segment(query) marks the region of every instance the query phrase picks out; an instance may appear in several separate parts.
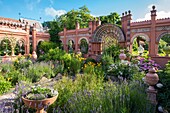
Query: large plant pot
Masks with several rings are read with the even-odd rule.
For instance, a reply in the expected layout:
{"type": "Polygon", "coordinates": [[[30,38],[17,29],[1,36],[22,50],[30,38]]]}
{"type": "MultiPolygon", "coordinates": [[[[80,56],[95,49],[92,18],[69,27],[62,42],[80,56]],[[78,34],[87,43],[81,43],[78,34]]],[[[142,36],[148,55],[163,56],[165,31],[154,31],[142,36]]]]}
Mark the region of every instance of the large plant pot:
{"type": "Polygon", "coordinates": [[[30,100],[23,97],[22,98],[23,101],[25,105],[31,108],[33,108],[37,110],[36,113],[44,113],[44,107],[47,106],[48,106],[54,103],[56,100],[58,96],[58,95],[51,98],[47,98],[42,100],[30,100]]]}

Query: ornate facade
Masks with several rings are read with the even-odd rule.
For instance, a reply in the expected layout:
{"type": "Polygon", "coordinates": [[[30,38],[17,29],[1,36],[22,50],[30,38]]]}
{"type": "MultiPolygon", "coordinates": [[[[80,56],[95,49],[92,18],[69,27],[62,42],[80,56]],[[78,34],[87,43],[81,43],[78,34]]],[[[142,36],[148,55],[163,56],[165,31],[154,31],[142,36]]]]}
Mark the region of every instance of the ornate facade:
{"type": "Polygon", "coordinates": [[[43,41],[47,40],[48,41],[50,37],[49,33],[46,33],[43,29],[43,28],[39,22],[37,21],[32,20],[24,19],[23,18],[18,20],[7,18],[0,17],[0,42],[5,39],[7,39],[11,42],[10,43],[12,50],[12,55],[14,55],[14,49],[17,43],[24,46],[24,52],[25,54],[29,54],[30,52],[30,45],[32,45],[33,49],[33,51],[36,51],[36,46],[37,46],[39,41],[43,41]]]}
{"type": "Polygon", "coordinates": [[[95,21],[97,20],[91,21],[89,22],[89,26],[88,28],[80,29],[79,23],[76,23],[76,29],[72,30],[68,30],[64,27],[64,31],[60,32],[59,35],[64,47],[64,50],[68,51],[68,42],[71,40],[73,43],[74,51],[77,52],[80,48],[80,43],[82,39],[85,39],[88,43],[89,48],[88,49],[88,55],[93,57],[102,54],[102,52],[103,46],[108,45],[111,41],[113,42],[112,38],[116,38],[119,44],[122,46],[129,48],[130,51],[132,51],[133,40],[137,37],[140,36],[145,37],[146,41],[148,41],[149,45],[148,49],[149,53],[149,57],[150,55],[155,61],[161,65],[166,63],[170,58],[168,57],[159,57],[158,52],[158,48],[159,42],[162,37],[167,34],[170,34],[170,18],[158,19],[156,19],[157,13],[155,6],[153,6],[151,12],[151,18],[152,19],[138,22],[131,22],[132,18],[131,19],[132,15],[130,11],[123,13],[122,12],[121,23],[121,28],[115,25],[107,24],[101,25],[101,24],[100,20],[95,21]],[[108,40],[107,37],[111,37],[108,40]]]}

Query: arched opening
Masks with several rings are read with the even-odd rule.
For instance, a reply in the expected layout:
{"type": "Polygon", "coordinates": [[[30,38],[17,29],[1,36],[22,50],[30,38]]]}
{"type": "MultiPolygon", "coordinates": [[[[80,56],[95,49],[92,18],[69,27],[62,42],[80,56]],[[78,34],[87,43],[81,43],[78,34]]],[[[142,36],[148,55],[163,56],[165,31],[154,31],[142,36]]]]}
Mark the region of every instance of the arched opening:
{"type": "Polygon", "coordinates": [[[25,46],[24,41],[20,40],[18,40],[16,44],[15,50],[15,54],[18,55],[19,55],[20,52],[23,56],[25,53],[25,49],[24,44],[25,46]]]}
{"type": "Polygon", "coordinates": [[[80,50],[82,54],[87,54],[88,52],[88,44],[87,40],[83,38],[83,39],[80,40],[80,50]]]}
{"type": "Polygon", "coordinates": [[[62,41],[60,39],[59,41],[59,45],[60,49],[64,50],[64,45],[62,41]]]}
{"type": "Polygon", "coordinates": [[[40,49],[41,43],[42,45],[43,40],[39,40],[41,41],[38,41],[38,43],[36,47],[38,48],[36,48],[37,52],[36,52],[38,57],[43,54],[44,54],[44,51],[40,49]]]}
{"type": "Polygon", "coordinates": [[[158,51],[159,56],[165,56],[169,54],[170,54],[170,34],[167,33],[163,35],[162,34],[159,40],[158,51]]]}
{"type": "Polygon", "coordinates": [[[10,43],[9,39],[5,38],[2,40],[1,39],[0,46],[0,55],[2,56],[7,55],[5,54],[11,55],[11,48],[12,50],[11,45],[11,41],[10,43]]]}
{"type": "Polygon", "coordinates": [[[69,53],[73,53],[75,49],[75,45],[73,40],[68,40],[68,51],[69,53]]]}
{"type": "Polygon", "coordinates": [[[120,47],[118,47],[120,43],[124,43],[125,42],[125,38],[123,32],[121,28],[113,24],[104,24],[100,26],[94,31],[94,33],[92,37],[92,47],[91,45],[92,54],[99,54],[99,55],[103,53],[104,52],[109,50],[109,51],[114,48],[115,49],[111,51],[117,51],[116,49],[120,47]]]}
{"type": "Polygon", "coordinates": [[[102,50],[106,50],[111,47],[114,46],[118,46],[118,41],[116,37],[115,38],[113,34],[108,34],[102,37],[102,50]]]}
{"type": "Polygon", "coordinates": [[[149,52],[149,41],[148,37],[146,37],[142,35],[138,35],[134,37],[132,43],[133,43],[132,46],[132,55],[135,56],[148,56],[149,52]]]}

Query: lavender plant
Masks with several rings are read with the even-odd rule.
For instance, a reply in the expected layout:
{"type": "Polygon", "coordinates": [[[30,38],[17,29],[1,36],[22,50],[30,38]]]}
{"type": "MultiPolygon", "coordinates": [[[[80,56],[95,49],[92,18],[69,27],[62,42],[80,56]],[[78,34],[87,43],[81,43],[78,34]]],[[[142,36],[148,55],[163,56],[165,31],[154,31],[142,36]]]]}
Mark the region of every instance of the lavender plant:
{"type": "Polygon", "coordinates": [[[144,71],[145,73],[149,73],[148,72],[151,67],[155,67],[156,70],[160,69],[162,67],[156,63],[154,63],[156,62],[150,59],[141,58],[139,61],[139,65],[140,71],[144,71]]]}

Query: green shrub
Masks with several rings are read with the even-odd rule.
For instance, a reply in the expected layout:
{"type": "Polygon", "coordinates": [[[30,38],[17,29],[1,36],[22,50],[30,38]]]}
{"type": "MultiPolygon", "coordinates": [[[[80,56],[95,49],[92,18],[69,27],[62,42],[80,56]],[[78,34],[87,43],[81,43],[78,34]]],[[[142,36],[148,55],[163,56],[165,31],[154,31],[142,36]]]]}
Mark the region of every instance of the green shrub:
{"type": "Polygon", "coordinates": [[[119,60],[120,51],[121,47],[118,45],[113,45],[109,47],[104,50],[103,53],[104,55],[108,55],[112,57],[114,62],[120,61],[119,60]]]}
{"type": "Polygon", "coordinates": [[[61,61],[63,57],[66,53],[66,52],[58,48],[54,48],[56,49],[49,49],[49,51],[44,54],[40,55],[40,58],[39,56],[38,61],[61,61]]]}
{"type": "Polygon", "coordinates": [[[1,74],[0,76],[0,95],[5,93],[8,92],[11,87],[12,87],[10,82],[5,80],[3,76],[1,74]]]}
{"type": "Polygon", "coordinates": [[[108,70],[107,74],[111,76],[120,77],[118,76],[128,79],[132,79],[134,75],[135,75],[135,76],[140,74],[139,71],[139,69],[137,65],[132,63],[125,62],[123,63],[116,63],[111,65],[108,70]]]}
{"type": "Polygon", "coordinates": [[[82,63],[80,59],[73,56],[71,60],[70,67],[70,69],[68,70],[72,71],[70,72],[74,74],[72,75],[77,74],[80,72],[81,68],[81,63],[82,63]]]}
{"type": "MultiPolygon", "coordinates": [[[[59,93],[59,94],[58,98],[56,102],[53,106],[54,107],[58,106],[62,108],[62,110],[64,106],[73,95],[76,92],[80,92],[82,90],[98,90],[98,91],[102,89],[103,89],[103,81],[100,77],[100,80],[97,76],[93,75],[89,75],[85,74],[86,75],[76,75],[75,80],[74,78],[74,82],[71,77],[71,79],[67,77],[63,76],[63,78],[61,80],[57,81],[55,85],[54,84],[54,89],[57,89],[59,93]]],[[[50,113],[52,113],[52,110],[47,111],[50,113]]],[[[52,109],[51,107],[50,109],[52,109]]]]}
{"type": "Polygon", "coordinates": [[[25,77],[27,76],[24,76],[21,72],[17,70],[12,70],[14,71],[11,71],[7,73],[4,74],[5,79],[11,82],[11,83],[14,87],[16,84],[17,83],[22,80],[28,81],[26,80],[29,80],[25,77]]]}
{"type": "Polygon", "coordinates": [[[38,82],[42,77],[43,76],[47,77],[48,78],[54,77],[55,76],[53,70],[52,71],[52,66],[53,64],[49,62],[49,63],[42,62],[38,63],[39,62],[36,63],[31,65],[27,68],[24,68],[24,75],[33,82],[38,82]]]}
{"type": "Polygon", "coordinates": [[[102,62],[103,70],[106,72],[109,68],[110,65],[113,64],[113,57],[109,55],[106,54],[102,56],[102,62]]]}
{"type": "Polygon", "coordinates": [[[15,70],[15,67],[11,64],[13,63],[0,63],[0,69],[1,67],[0,72],[1,70],[2,74],[15,70]]]}
{"type": "Polygon", "coordinates": [[[59,73],[63,74],[64,72],[64,64],[62,63],[59,63],[55,64],[53,71],[56,76],[58,73],[59,73]]]}
{"type": "Polygon", "coordinates": [[[24,68],[29,67],[30,64],[31,66],[32,62],[32,61],[28,59],[27,59],[24,57],[20,57],[14,61],[14,65],[17,70],[20,70],[24,68]]]}
{"type": "Polygon", "coordinates": [[[110,83],[106,83],[105,88],[101,90],[82,90],[78,92],[75,92],[73,96],[69,99],[67,104],[65,108],[66,110],[65,112],[84,113],[96,112],[99,113],[111,113],[109,112],[116,113],[150,113],[154,111],[154,109],[147,99],[147,95],[145,93],[145,87],[142,86],[138,83],[131,83],[127,84],[127,83],[118,84],[110,83]]]}
{"type": "Polygon", "coordinates": [[[170,83],[169,85],[170,81],[170,63],[169,61],[167,65],[166,63],[166,68],[162,71],[158,73],[161,83],[162,81],[163,87],[160,89],[158,89],[158,102],[162,107],[163,105],[163,109],[164,108],[170,112],[170,92],[169,87],[170,89],[170,83]]]}

